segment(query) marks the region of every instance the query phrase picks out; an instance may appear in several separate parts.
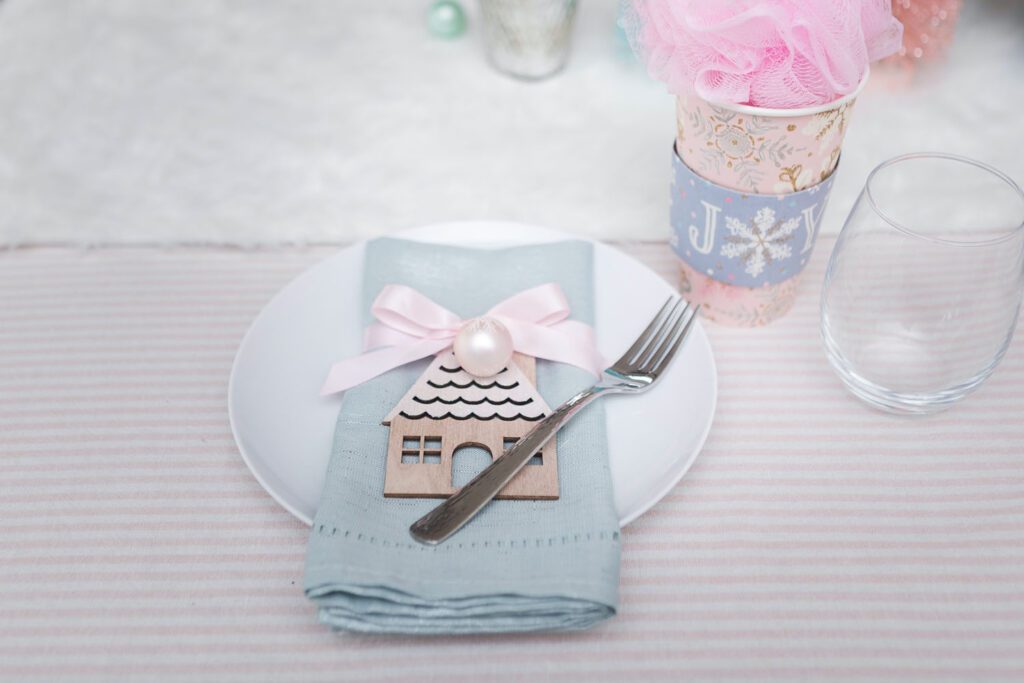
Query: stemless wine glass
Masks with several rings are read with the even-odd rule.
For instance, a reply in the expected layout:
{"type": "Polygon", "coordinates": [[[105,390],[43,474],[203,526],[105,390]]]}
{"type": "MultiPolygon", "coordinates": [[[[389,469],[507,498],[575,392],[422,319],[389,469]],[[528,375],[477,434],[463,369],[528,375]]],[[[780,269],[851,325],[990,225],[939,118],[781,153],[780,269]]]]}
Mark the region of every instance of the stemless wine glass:
{"type": "Polygon", "coordinates": [[[847,388],[870,405],[893,412],[923,414],[941,410],[975,390],[993,371],[1009,345],[1015,327],[1024,284],[1024,195],[1018,185],[1003,173],[976,161],[947,154],[921,153],[902,156],[884,162],[871,173],[838,238],[826,274],[821,303],[821,330],[828,359],[847,388]]]}

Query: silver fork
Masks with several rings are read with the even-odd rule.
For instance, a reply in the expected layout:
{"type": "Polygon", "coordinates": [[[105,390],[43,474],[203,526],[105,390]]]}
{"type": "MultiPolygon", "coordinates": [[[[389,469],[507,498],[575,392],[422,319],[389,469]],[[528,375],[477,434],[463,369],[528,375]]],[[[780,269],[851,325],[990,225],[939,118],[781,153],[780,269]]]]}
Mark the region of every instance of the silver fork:
{"type": "Polygon", "coordinates": [[[647,390],[662,376],[690,331],[696,315],[685,302],[673,295],[664,305],[648,326],[621,358],[604,371],[599,382],[569,399],[540,422],[465,486],[429,513],[413,523],[409,530],[415,539],[430,545],[436,545],[451,536],[476,515],[574,415],[591,402],[602,396],[615,393],[639,393],[647,390]]]}

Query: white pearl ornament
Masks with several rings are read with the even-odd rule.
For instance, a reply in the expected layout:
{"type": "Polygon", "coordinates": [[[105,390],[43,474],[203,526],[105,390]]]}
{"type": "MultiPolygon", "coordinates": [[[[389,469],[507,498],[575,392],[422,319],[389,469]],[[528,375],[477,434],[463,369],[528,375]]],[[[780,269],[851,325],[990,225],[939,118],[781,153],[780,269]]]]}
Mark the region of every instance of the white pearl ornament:
{"type": "Polygon", "coordinates": [[[497,374],[503,370],[513,355],[513,340],[507,327],[497,320],[485,316],[469,320],[461,328],[454,339],[453,348],[456,359],[463,370],[476,377],[490,377],[497,374]]]}

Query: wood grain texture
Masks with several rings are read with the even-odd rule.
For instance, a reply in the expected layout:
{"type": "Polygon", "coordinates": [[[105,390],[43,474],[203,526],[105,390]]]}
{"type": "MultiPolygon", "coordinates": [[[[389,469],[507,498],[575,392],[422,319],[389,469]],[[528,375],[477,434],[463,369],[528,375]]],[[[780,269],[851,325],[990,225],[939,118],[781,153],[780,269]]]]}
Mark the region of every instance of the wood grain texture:
{"type": "MultiPolygon", "coordinates": [[[[534,426],[538,420],[520,417],[477,419],[471,416],[478,410],[473,404],[461,405],[470,415],[465,419],[446,417],[434,418],[424,412],[440,405],[439,415],[456,409],[446,401],[462,402],[472,395],[479,401],[503,401],[515,398],[530,402],[529,418],[542,417],[551,411],[536,389],[535,358],[516,353],[508,368],[494,377],[474,378],[463,371],[453,372],[442,368],[457,368],[458,364],[451,352],[442,354],[433,361],[391,412],[384,422],[390,429],[387,451],[381,458],[386,460],[385,497],[446,498],[459,489],[453,478],[453,461],[464,447],[479,447],[487,451],[493,461],[534,426]],[[450,382],[470,386],[465,389],[445,389],[446,403],[424,403],[442,398],[431,383],[444,385],[450,382]]],[[[501,490],[496,498],[526,500],[552,500],[558,498],[557,444],[553,440],[501,490]]],[[[506,404],[514,416],[525,408],[506,404]]]]}

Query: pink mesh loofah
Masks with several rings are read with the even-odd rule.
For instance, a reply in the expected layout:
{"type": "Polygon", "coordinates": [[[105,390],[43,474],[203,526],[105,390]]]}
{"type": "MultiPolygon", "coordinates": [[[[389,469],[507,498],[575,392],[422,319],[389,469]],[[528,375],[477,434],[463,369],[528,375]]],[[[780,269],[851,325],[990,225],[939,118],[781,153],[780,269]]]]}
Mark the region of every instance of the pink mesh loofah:
{"type": "Polygon", "coordinates": [[[639,59],[646,65],[651,76],[666,83],[671,93],[682,95],[695,94],[709,101],[788,109],[824,104],[855,91],[869,63],[899,50],[903,26],[891,15],[890,0],[624,0],[623,26],[639,59]]]}

